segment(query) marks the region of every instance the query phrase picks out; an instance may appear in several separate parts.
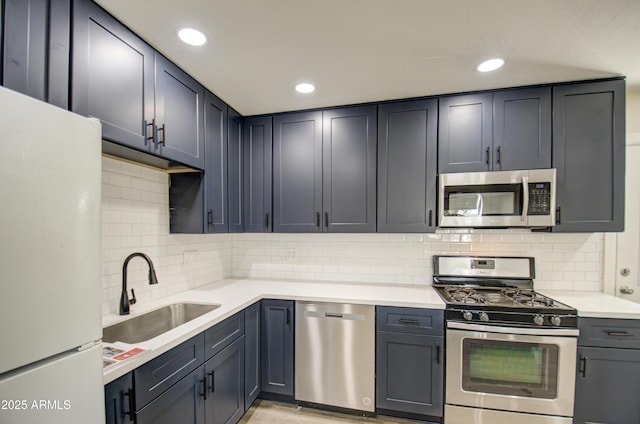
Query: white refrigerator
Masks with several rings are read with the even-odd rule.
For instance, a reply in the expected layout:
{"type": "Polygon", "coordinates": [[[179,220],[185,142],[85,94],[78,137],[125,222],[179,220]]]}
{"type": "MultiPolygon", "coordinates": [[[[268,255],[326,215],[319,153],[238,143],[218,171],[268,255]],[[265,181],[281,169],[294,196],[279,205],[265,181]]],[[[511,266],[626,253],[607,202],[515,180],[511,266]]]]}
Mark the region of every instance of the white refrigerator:
{"type": "Polygon", "coordinates": [[[102,376],[101,273],[100,205],[101,201],[101,130],[100,123],[0,87],[0,406],[0,424],[58,423],[73,424],[104,423],[104,393],[102,376]]]}

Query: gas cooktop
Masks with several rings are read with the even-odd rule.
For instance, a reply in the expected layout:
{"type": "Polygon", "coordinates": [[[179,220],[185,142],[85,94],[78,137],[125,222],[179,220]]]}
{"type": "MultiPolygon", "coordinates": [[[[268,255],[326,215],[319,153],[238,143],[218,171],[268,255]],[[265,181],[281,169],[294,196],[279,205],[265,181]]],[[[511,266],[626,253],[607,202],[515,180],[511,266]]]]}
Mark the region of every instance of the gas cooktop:
{"type": "Polygon", "coordinates": [[[577,327],[577,311],[571,307],[534,291],[533,286],[534,268],[534,258],[524,257],[480,257],[458,256],[434,256],[434,276],[433,285],[446,304],[446,318],[450,321],[477,322],[485,324],[539,327],[577,327]]]}

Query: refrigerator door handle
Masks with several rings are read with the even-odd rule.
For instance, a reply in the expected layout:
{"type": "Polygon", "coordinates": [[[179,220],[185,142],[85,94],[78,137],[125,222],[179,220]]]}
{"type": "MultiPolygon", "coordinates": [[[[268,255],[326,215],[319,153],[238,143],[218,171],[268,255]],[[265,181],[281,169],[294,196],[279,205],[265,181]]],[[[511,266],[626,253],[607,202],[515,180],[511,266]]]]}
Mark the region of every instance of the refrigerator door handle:
{"type": "Polygon", "coordinates": [[[82,351],[90,349],[94,347],[102,344],[102,341],[100,340],[96,340],[80,346],[77,349],[78,352],[82,352],[82,351]]]}

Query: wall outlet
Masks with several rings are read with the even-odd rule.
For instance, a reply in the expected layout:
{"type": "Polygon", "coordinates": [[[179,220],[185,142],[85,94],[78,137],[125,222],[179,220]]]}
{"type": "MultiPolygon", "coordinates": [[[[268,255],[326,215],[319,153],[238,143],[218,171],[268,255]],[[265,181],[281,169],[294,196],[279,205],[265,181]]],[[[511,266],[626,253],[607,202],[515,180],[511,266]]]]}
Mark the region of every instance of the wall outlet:
{"type": "Polygon", "coordinates": [[[296,259],[297,255],[297,249],[287,249],[285,253],[285,261],[288,262],[292,262],[296,259]]]}

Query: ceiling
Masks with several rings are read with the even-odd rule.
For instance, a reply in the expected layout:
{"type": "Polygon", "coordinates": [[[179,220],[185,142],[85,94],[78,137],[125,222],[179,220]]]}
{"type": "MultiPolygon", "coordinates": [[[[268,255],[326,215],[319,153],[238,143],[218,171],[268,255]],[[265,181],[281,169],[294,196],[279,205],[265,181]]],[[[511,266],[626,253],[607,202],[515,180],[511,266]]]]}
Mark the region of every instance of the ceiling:
{"type": "Polygon", "coordinates": [[[640,0],[256,0],[96,0],[106,9],[213,92],[245,116],[266,113],[522,85],[621,76],[627,76],[627,89],[640,90],[640,0]],[[186,46],[176,38],[176,30],[184,26],[192,26],[204,31],[209,40],[203,47],[186,46]],[[480,61],[497,56],[504,58],[507,65],[492,73],[482,74],[474,69],[480,61]],[[303,95],[293,91],[294,84],[309,80],[317,85],[316,93],[303,95]]]}

